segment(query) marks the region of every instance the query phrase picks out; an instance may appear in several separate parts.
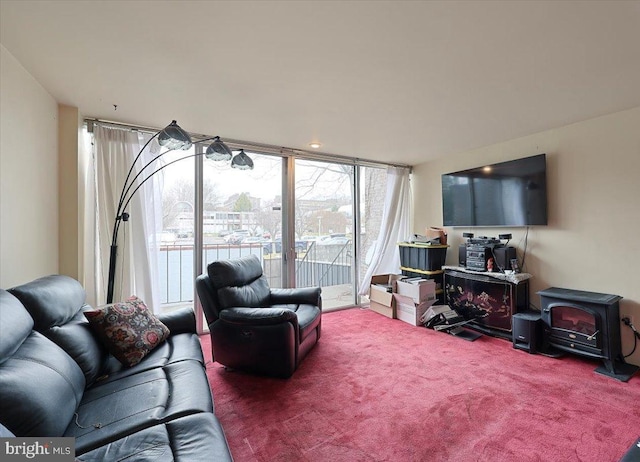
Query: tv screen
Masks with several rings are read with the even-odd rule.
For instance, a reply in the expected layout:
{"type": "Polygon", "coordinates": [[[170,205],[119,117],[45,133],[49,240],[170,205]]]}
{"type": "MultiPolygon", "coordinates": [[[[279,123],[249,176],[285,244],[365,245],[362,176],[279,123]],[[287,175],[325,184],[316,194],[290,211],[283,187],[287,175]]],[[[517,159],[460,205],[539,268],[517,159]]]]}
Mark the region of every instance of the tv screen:
{"type": "Polygon", "coordinates": [[[535,156],[483,166],[476,168],[442,175],[443,226],[526,226],[547,224],[546,161],[546,154],[540,154],[535,156]]]}

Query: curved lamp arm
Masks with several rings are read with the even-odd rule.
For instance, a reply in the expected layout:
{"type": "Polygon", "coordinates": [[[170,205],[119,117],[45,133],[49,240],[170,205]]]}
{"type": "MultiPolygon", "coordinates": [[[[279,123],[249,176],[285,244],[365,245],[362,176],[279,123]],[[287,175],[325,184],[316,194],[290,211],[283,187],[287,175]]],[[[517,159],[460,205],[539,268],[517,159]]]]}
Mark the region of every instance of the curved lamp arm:
{"type": "MultiPolygon", "coordinates": [[[[122,210],[126,209],[136,192],[150,179],[156,174],[165,168],[177,162],[184,160],[184,159],[206,155],[206,153],[196,153],[194,154],[190,154],[180,158],[167,163],[157,169],[151,173],[141,181],[129,195],[126,201],[122,206],[122,210]]],[[[156,156],[150,163],[154,162],[160,156],[156,156]]],[[[160,155],[163,155],[171,151],[167,151],[160,155]]],[[[134,181],[140,175],[138,174],[134,179],[134,181]]],[[[133,186],[133,182],[129,187],[129,189],[133,186]]],[[[150,165],[148,163],[145,168],[150,165]]]]}
{"type": "Polygon", "coordinates": [[[119,199],[114,222],[110,252],[107,289],[107,303],[112,303],[114,294],[116,262],[117,258],[117,242],[121,222],[129,220],[129,214],[125,211],[136,192],[151,178],[160,171],[172,164],[185,159],[205,155],[215,160],[223,160],[228,157],[215,157],[215,152],[221,150],[231,158],[231,150],[220,140],[218,136],[197,140],[196,144],[214,140],[213,144],[208,148],[206,152],[190,154],[170,162],[154,170],[136,185],[136,181],[140,178],[142,172],[148,168],[158,159],[169,152],[180,149],[188,149],[193,143],[188,133],[181,129],[174,120],[171,124],[153,135],[144,145],[134,160],[127,174],[119,199]],[[161,144],[168,144],[168,149],[158,155],[148,162],[132,177],[136,164],[151,141],[162,134],[161,144]],[[214,144],[218,144],[216,148],[212,149],[214,144]]]}

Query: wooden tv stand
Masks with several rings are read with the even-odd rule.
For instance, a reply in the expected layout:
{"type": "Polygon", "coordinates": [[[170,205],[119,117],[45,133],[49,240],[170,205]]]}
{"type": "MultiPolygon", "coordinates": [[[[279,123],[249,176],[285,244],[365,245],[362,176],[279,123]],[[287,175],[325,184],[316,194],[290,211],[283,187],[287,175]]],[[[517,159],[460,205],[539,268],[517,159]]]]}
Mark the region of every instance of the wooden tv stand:
{"type": "Polygon", "coordinates": [[[470,322],[465,326],[486,334],[512,340],[512,317],[515,313],[529,310],[529,280],[532,276],[527,273],[516,273],[512,274],[480,272],[470,270],[460,267],[444,266],[444,279],[445,303],[455,310],[464,310],[472,307],[485,310],[489,313],[486,317],[470,322]]]}

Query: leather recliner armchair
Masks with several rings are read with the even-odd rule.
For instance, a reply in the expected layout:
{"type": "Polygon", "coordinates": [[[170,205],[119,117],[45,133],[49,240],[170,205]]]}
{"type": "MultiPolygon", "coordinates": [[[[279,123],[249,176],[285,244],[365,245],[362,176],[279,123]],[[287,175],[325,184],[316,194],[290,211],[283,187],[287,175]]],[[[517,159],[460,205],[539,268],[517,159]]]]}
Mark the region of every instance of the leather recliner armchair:
{"type": "Polygon", "coordinates": [[[284,378],[290,377],[303,359],[319,340],[321,331],[321,288],[270,289],[260,261],[254,254],[234,260],[221,260],[210,263],[205,274],[200,275],[196,280],[196,287],[210,331],[213,359],[230,368],[255,373],[284,378]]]}

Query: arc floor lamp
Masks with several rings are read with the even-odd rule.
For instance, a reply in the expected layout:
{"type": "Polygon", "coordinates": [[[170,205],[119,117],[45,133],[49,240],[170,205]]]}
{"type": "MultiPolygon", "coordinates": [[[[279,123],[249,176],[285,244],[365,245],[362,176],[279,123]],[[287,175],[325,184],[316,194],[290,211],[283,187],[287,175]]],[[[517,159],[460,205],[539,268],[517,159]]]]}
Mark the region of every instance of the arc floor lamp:
{"type": "Polygon", "coordinates": [[[129,220],[130,216],[126,210],[133,197],[143,184],[160,171],[173,163],[189,158],[204,155],[208,159],[214,161],[231,161],[231,167],[243,170],[253,169],[254,165],[252,160],[241,148],[239,153],[234,156],[232,151],[218,136],[197,140],[196,143],[203,143],[212,141],[205,152],[187,155],[156,168],[153,165],[158,159],[169,152],[176,150],[188,150],[193,144],[192,137],[173,120],[168,126],[153,135],[145,144],[135,158],[127,174],[119,199],[114,222],[110,252],[107,291],[107,303],[113,303],[118,243],[118,236],[121,223],[129,220]],[[166,149],[145,164],[134,174],[139,160],[143,152],[154,138],[157,138],[158,144],[166,149]]]}

